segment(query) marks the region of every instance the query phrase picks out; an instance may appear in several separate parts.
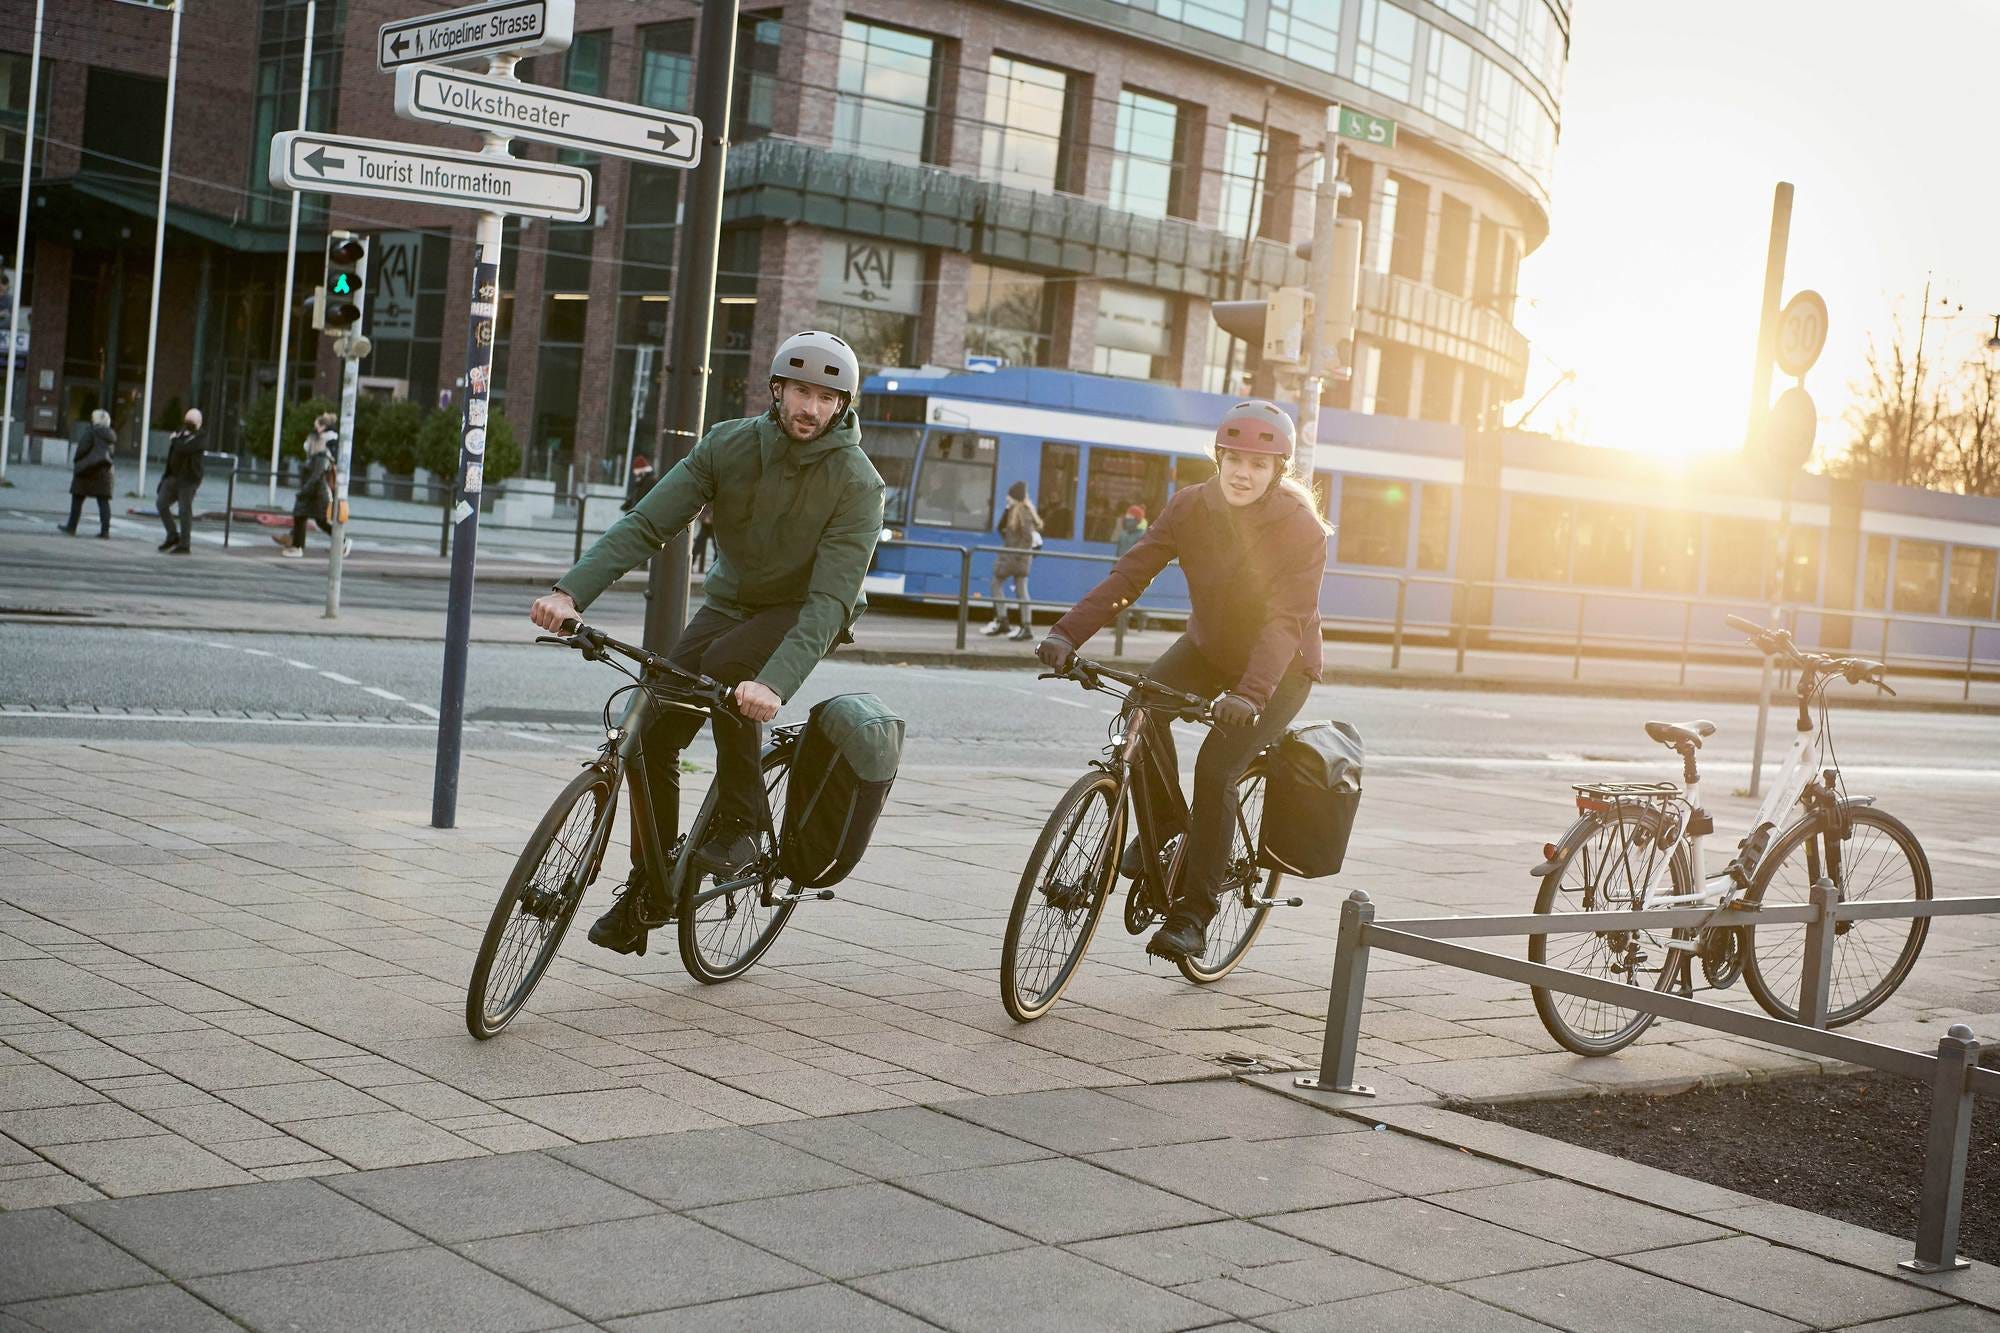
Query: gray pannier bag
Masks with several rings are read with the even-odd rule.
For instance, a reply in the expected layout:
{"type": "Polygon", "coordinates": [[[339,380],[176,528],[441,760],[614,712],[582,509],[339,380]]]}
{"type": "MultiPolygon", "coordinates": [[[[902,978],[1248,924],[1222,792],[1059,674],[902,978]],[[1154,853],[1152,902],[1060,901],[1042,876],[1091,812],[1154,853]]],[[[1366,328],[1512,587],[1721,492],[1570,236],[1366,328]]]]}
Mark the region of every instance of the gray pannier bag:
{"type": "Polygon", "coordinates": [[[857,693],[829,697],[810,710],[787,781],[779,870],[799,888],[816,889],[836,884],[850,873],[865,851],[896,776],[906,724],[872,694],[857,693]]]}
{"type": "Polygon", "coordinates": [[[1258,862],[1265,867],[1310,879],[1340,872],[1361,793],[1364,746],[1355,728],[1344,722],[1316,722],[1290,729],[1270,753],[1258,862]]]}

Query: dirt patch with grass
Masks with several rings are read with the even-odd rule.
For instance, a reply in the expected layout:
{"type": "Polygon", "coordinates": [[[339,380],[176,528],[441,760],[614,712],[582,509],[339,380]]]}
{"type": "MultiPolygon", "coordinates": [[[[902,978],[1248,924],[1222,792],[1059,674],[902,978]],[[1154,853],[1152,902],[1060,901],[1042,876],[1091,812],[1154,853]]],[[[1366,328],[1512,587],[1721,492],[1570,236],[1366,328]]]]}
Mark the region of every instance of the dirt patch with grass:
{"type": "MultiPolygon", "coordinates": [[[[1453,1110],[1900,1237],[1915,1237],[1931,1094],[1927,1086],[1882,1074],[1858,1074],[1781,1080],[1694,1090],[1665,1096],[1626,1095],[1498,1104],[1459,1103],[1453,1110]]],[[[2000,1265],[2000,1099],[1977,1098],[1974,1107],[1960,1229],[1960,1253],[1965,1257],[2000,1265]]],[[[2000,1069],[2000,1050],[1983,1054],[1981,1066],[2000,1069]]]]}

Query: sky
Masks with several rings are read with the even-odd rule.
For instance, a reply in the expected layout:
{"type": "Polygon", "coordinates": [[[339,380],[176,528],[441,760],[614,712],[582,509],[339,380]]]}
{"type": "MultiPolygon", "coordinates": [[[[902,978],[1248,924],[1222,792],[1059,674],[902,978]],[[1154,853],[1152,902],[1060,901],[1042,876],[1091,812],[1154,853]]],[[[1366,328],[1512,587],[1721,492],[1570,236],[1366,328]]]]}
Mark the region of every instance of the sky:
{"type": "MultiPolygon", "coordinates": [[[[2000,93],[2000,5],[1972,0],[1576,0],[1548,239],[1523,265],[1517,322],[1533,343],[1526,395],[1509,413],[1519,415],[1567,370],[1575,372],[1526,423],[1529,430],[1561,429],[1583,441],[1677,459],[1740,448],[1747,419],[1773,190],[1780,179],[1796,186],[1784,291],[1818,290],[1830,309],[1827,347],[1803,381],[1819,412],[1818,448],[1837,452],[1852,433],[1843,422],[1871,335],[1885,343],[1899,312],[1913,328],[1924,285],[1965,313],[1931,329],[1926,351],[1965,360],[1978,355],[2000,305],[2000,93]]],[[[1779,373],[1772,394],[1793,383],[1779,373]]]]}

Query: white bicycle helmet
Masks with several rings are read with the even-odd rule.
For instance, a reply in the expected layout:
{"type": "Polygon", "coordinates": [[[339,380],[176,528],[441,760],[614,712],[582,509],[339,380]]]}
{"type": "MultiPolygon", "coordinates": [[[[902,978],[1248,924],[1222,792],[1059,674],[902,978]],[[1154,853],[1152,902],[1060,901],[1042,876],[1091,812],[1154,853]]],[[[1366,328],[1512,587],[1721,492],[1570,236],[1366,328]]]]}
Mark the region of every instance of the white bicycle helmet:
{"type": "Polygon", "coordinates": [[[771,365],[770,376],[775,379],[790,379],[831,388],[844,393],[850,401],[859,393],[860,377],[858,361],[849,345],[838,336],[827,332],[810,330],[795,334],[779,345],[771,365]]]}

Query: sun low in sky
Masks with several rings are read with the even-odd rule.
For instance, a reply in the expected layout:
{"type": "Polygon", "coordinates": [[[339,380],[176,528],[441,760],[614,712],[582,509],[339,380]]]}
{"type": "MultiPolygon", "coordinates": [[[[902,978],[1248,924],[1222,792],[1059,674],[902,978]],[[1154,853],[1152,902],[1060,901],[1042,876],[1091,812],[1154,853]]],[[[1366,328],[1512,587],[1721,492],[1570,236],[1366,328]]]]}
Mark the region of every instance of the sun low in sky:
{"type": "Polygon", "coordinates": [[[1535,346],[1522,410],[1569,369],[1577,378],[1553,392],[1527,426],[1669,459],[1740,448],[1746,423],[1773,188],[1782,179],[1796,186],[1784,295],[1814,288],[1829,304],[1829,343],[1805,382],[1820,412],[1819,449],[1844,447],[1851,382],[1863,373],[1869,335],[1886,343],[1898,314],[1913,329],[1923,287],[1965,313],[1930,330],[1926,356],[1977,357],[2000,300],[2000,172],[1995,172],[1995,70],[2000,67],[2000,5],[1968,0],[1683,0],[1671,5],[1622,0],[1582,0],[1576,7],[1548,241],[1523,265],[1518,321],[1535,346]]]}

